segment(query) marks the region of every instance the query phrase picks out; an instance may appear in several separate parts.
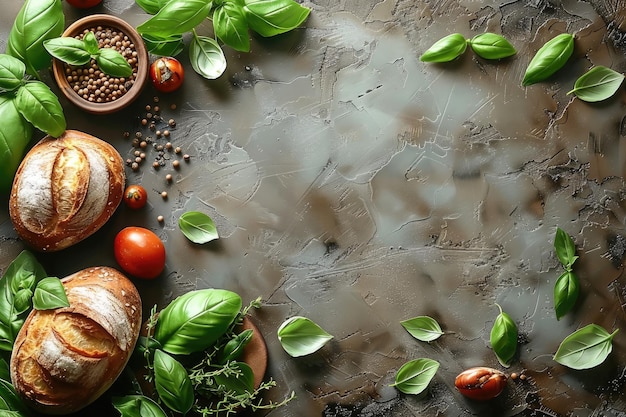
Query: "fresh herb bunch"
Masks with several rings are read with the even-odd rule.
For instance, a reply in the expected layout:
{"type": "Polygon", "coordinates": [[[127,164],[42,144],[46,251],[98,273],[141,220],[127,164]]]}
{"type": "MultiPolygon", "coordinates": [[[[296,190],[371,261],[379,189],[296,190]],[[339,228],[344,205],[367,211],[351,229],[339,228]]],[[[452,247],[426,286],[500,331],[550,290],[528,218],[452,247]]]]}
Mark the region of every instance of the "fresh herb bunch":
{"type": "Polygon", "coordinates": [[[580,290],[579,279],[573,271],[573,264],[578,258],[573,240],[566,232],[559,228],[557,228],[554,241],[554,245],[557,256],[564,269],[564,271],[557,280],[554,287],[554,304],[557,320],[572,310],[578,298],[580,290]]]}
{"type": "Polygon", "coordinates": [[[197,73],[208,79],[215,79],[222,75],[226,68],[226,60],[220,42],[240,52],[249,52],[250,46],[249,29],[264,37],[270,37],[290,31],[301,25],[309,15],[310,9],[302,6],[293,0],[153,0],[136,0],[137,4],[148,13],[155,15],[138,26],[137,31],[142,35],[149,51],[154,55],[175,56],[184,49],[183,33],[192,32],[192,37],[189,47],[189,55],[192,66],[197,73]],[[214,38],[197,34],[196,27],[208,19],[213,22],[214,38]]]}

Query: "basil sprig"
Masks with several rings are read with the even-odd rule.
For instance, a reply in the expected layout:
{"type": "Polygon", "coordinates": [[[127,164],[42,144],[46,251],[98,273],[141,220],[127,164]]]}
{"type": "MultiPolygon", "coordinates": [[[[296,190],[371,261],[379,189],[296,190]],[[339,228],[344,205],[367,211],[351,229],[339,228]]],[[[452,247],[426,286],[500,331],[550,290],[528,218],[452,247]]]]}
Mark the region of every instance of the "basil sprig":
{"type": "Polygon", "coordinates": [[[280,326],[277,332],[278,338],[284,350],[292,357],[298,357],[311,354],[322,348],[333,336],[328,333],[317,324],[308,318],[300,316],[294,316],[284,321],[280,326]]]}
{"type": "Polygon", "coordinates": [[[396,374],[395,381],[391,386],[395,387],[400,391],[406,394],[418,395],[425,391],[439,368],[440,364],[434,360],[426,358],[419,358],[406,363],[400,368],[396,374]]]}
{"type": "Polygon", "coordinates": [[[589,324],[566,337],[562,342],[554,356],[554,360],[559,363],[570,368],[578,370],[592,368],[602,363],[612,351],[612,339],[618,331],[618,329],[609,334],[604,328],[595,324],[589,324]]]}
{"type": "Polygon", "coordinates": [[[401,325],[416,339],[421,341],[428,342],[438,339],[444,333],[436,320],[428,316],[418,316],[407,320],[401,321],[401,325]]]}
{"type": "Polygon", "coordinates": [[[529,63],[522,81],[522,86],[528,86],[545,80],[563,67],[573,53],[574,47],[574,38],[571,34],[563,33],[553,38],[544,44],[536,53],[529,63]]]}
{"type": "Polygon", "coordinates": [[[624,75],[607,67],[601,66],[596,66],[577,79],[573,89],[567,94],[573,94],[580,99],[587,102],[596,102],[606,100],[615,94],[622,84],[624,79],[624,75]]]}
{"type": "Polygon", "coordinates": [[[566,232],[559,228],[557,228],[554,241],[554,245],[558,259],[565,270],[556,281],[554,288],[554,306],[557,319],[558,320],[572,310],[578,298],[580,290],[580,286],[578,278],[573,271],[573,264],[578,258],[573,240],[566,232]]]}
{"type": "Polygon", "coordinates": [[[490,342],[498,360],[502,366],[509,367],[512,360],[515,355],[517,348],[518,330],[516,325],[512,318],[507,313],[503,311],[500,305],[496,304],[499,310],[499,315],[497,316],[490,333],[490,342]]]}
{"type": "Polygon", "coordinates": [[[438,63],[449,62],[461,56],[466,50],[468,45],[479,56],[485,59],[495,60],[509,57],[516,54],[516,50],[510,42],[502,36],[488,32],[477,35],[470,39],[466,39],[462,34],[456,33],[445,36],[436,42],[426,51],[420,56],[420,60],[424,62],[433,62],[438,63]]]}

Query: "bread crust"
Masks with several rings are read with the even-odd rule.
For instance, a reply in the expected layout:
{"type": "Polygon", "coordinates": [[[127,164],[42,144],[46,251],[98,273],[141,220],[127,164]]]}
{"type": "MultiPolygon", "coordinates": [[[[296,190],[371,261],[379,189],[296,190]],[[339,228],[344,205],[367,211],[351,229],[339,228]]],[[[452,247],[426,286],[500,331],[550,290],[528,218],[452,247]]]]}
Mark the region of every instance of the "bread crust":
{"type": "Polygon", "coordinates": [[[90,236],[106,223],[121,202],[125,185],[125,172],[123,159],[117,150],[107,142],[82,132],[68,129],[63,135],[56,139],[49,136],[45,137],[27,153],[16,172],[10,196],[9,207],[9,214],[18,235],[33,248],[40,251],[57,251],[68,247],[90,236]]]}
{"type": "Polygon", "coordinates": [[[112,385],[124,368],[134,348],[141,329],[142,315],[141,299],[133,283],[117,270],[107,267],[95,267],[82,270],[62,280],[70,305],[60,309],[41,311],[33,310],[27,318],[15,341],[10,364],[11,380],[18,394],[30,407],[47,414],[67,414],[80,410],[97,399],[112,385]]]}

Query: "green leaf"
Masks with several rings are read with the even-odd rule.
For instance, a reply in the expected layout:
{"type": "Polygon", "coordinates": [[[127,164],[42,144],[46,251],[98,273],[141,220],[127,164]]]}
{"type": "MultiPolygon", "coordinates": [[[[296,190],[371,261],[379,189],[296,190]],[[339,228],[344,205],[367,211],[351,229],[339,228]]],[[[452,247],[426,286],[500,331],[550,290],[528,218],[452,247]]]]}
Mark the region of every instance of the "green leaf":
{"type": "Polygon", "coordinates": [[[472,50],[479,56],[485,59],[493,60],[506,58],[515,55],[517,51],[509,41],[502,36],[492,33],[485,33],[474,36],[469,42],[472,50]]]}
{"type": "Polygon", "coordinates": [[[38,282],[35,288],[33,302],[33,307],[38,310],[48,310],[63,307],[69,307],[69,302],[63,285],[59,279],[55,277],[47,277],[38,282]]]}
{"type": "Polygon", "coordinates": [[[232,391],[237,395],[241,395],[246,393],[250,393],[254,391],[254,375],[250,366],[243,362],[236,362],[230,365],[239,371],[238,373],[229,374],[221,373],[214,375],[215,382],[224,386],[227,390],[232,391]]]}
{"type": "Polygon", "coordinates": [[[324,330],[318,325],[309,319],[301,316],[294,316],[282,323],[277,332],[279,340],[284,350],[292,357],[298,357],[312,354],[324,346],[333,337],[324,330]]]}
{"type": "Polygon", "coordinates": [[[154,368],[155,387],[159,397],[167,407],[174,411],[185,415],[191,408],[194,402],[194,393],[192,384],[188,374],[183,365],[171,356],[161,350],[156,350],[154,354],[154,360],[153,364],[154,368]]]}
{"type": "Polygon", "coordinates": [[[219,238],[219,236],[214,223],[210,217],[202,212],[190,211],[181,215],[178,221],[178,224],[181,231],[189,240],[195,243],[202,244],[206,243],[219,238]]]}
{"type": "Polygon", "coordinates": [[[192,67],[197,73],[207,79],[216,79],[224,73],[227,63],[223,52],[220,46],[214,39],[203,36],[194,35],[191,41],[190,46],[189,56],[192,67]]]}
{"type": "Polygon", "coordinates": [[[310,13],[309,9],[292,0],[245,0],[243,9],[248,26],[255,32],[264,37],[270,37],[290,31],[300,26],[306,20],[310,13]]]}
{"type": "Polygon", "coordinates": [[[17,90],[16,101],[16,107],[23,117],[37,128],[53,137],[58,137],[62,135],[66,129],[66,120],[62,108],[58,99],[48,86],[42,82],[38,81],[32,81],[25,84],[17,90]]]}
{"type": "Polygon", "coordinates": [[[165,4],[169,0],[135,0],[136,4],[140,6],[146,13],[153,15],[157,13],[165,4]]]}
{"type": "Polygon", "coordinates": [[[0,379],[0,408],[2,417],[27,417],[32,415],[32,414],[18,395],[15,389],[8,380],[0,379]]]}
{"type": "Polygon", "coordinates": [[[424,62],[435,62],[439,63],[452,61],[463,54],[467,47],[467,40],[462,34],[454,33],[455,34],[450,34],[434,43],[430,48],[421,55],[420,60],[424,62]]]}
{"type": "Polygon", "coordinates": [[[99,51],[99,44],[94,33],[91,31],[89,31],[84,35],[83,40],[84,46],[86,51],[90,53],[92,55],[96,55],[99,51]]]}
{"type": "Polygon", "coordinates": [[[44,46],[50,55],[68,64],[78,66],[84,65],[90,62],[91,58],[91,54],[87,50],[85,43],[81,40],[70,37],[60,37],[45,41],[44,46]]]}
{"type": "Polygon", "coordinates": [[[557,36],[544,44],[537,52],[530,62],[523,78],[522,85],[527,86],[545,80],[563,67],[572,54],[574,49],[574,37],[570,34],[564,33],[557,36]]]}
{"type": "MultiPolygon", "coordinates": [[[[10,368],[9,364],[4,358],[0,357],[0,380],[9,381],[11,381],[10,374],[10,368]]],[[[2,396],[0,395],[0,397],[4,397],[2,396]]]]}
{"type": "Polygon", "coordinates": [[[579,281],[576,275],[571,271],[565,271],[558,279],[554,288],[554,301],[556,316],[558,320],[570,311],[572,310],[578,298],[580,289],[579,281]]]}
{"type": "Polygon", "coordinates": [[[11,187],[15,173],[24,155],[33,133],[33,127],[20,113],[15,105],[16,99],[8,94],[0,95],[0,119],[2,122],[0,125],[0,193],[8,193],[11,187]]]}
{"type": "Polygon", "coordinates": [[[158,13],[137,27],[137,31],[141,34],[149,34],[161,37],[167,37],[181,34],[191,31],[207,18],[212,7],[212,2],[205,0],[169,0],[158,12],[158,13]]]}
{"type": "Polygon", "coordinates": [[[129,395],[131,396],[115,397],[112,398],[112,405],[121,413],[121,417],[167,417],[166,413],[161,408],[156,402],[148,397],[139,395],[129,395]]]}
{"type": "Polygon", "coordinates": [[[15,292],[14,301],[14,308],[17,315],[30,311],[32,307],[32,303],[33,291],[29,288],[20,288],[15,292]]]}
{"type": "Polygon", "coordinates": [[[395,387],[400,391],[406,394],[415,395],[420,394],[426,390],[431,381],[434,377],[440,365],[437,361],[426,358],[419,358],[405,363],[398,371],[395,378],[395,383],[391,385],[395,387]]]}
{"type": "Polygon", "coordinates": [[[0,92],[5,91],[12,91],[18,88],[22,83],[26,69],[24,63],[20,60],[12,56],[5,54],[0,54],[0,92]]]}
{"type": "Polygon", "coordinates": [[[150,34],[143,34],[142,37],[149,52],[158,56],[166,56],[175,57],[183,51],[184,47],[184,41],[182,35],[174,35],[167,37],[161,37],[150,34]]]}
{"type": "Polygon", "coordinates": [[[177,298],[159,313],[155,334],[155,338],[161,345],[164,351],[173,354],[188,354],[204,350],[222,336],[237,317],[242,306],[242,301],[239,295],[230,291],[219,289],[205,289],[188,292],[177,298]]]}
{"type": "Polygon", "coordinates": [[[238,51],[245,52],[249,52],[250,48],[250,42],[248,30],[248,25],[242,7],[235,3],[227,2],[216,9],[213,15],[213,23],[216,36],[227,45],[238,51]]]}
{"type": "Polygon", "coordinates": [[[132,68],[125,58],[117,51],[111,48],[101,48],[95,58],[98,66],[105,74],[115,77],[130,77],[132,74],[132,68]]]}
{"type": "Polygon", "coordinates": [[[515,323],[507,313],[503,312],[501,307],[497,304],[496,304],[500,312],[495,321],[490,334],[490,342],[500,364],[505,367],[509,367],[511,361],[515,355],[517,348],[518,329],[515,323]]]}
{"type": "Polygon", "coordinates": [[[559,228],[557,228],[554,241],[554,245],[557,256],[559,260],[563,266],[566,270],[571,270],[574,263],[578,258],[576,255],[576,248],[572,238],[566,232],[559,228]]]}
{"type": "Polygon", "coordinates": [[[28,74],[36,77],[38,71],[50,65],[51,58],[44,48],[43,41],[61,36],[65,25],[65,20],[61,0],[26,0],[15,19],[9,35],[6,53],[25,62],[28,74]]]}
{"type": "Polygon", "coordinates": [[[438,339],[443,333],[440,326],[436,320],[428,316],[418,316],[401,322],[401,324],[412,336],[418,340],[426,342],[432,341],[438,339]]]}
{"type": "Polygon", "coordinates": [[[229,340],[224,346],[218,355],[217,362],[221,364],[224,364],[231,361],[237,360],[242,353],[245,348],[252,338],[254,334],[253,330],[249,329],[246,329],[229,340]]]}
{"type": "Polygon", "coordinates": [[[555,361],[563,365],[573,369],[579,370],[592,368],[602,363],[612,351],[612,340],[618,329],[610,334],[603,328],[594,324],[589,324],[566,337],[561,343],[554,357],[555,361]]]}
{"type": "Polygon", "coordinates": [[[587,102],[597,102],[605,100],[614,95],[620,87],[624,79],[624,75],[607,67],[601,66],[596,66],[578,78],[572,90],[567,93],[574,94],[580,99],[587,102]]]}

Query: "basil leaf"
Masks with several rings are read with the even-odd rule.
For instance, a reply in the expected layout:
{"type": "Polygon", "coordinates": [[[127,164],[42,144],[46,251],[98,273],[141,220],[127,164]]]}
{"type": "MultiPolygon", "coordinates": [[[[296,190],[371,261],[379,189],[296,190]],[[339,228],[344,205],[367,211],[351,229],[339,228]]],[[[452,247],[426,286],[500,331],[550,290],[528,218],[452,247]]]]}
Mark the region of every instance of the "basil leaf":
{"type": "Polygon", "coordinates": [[[557,228],[555,236],[554,245],[558,259],[566,270],[571,270],[572,266],[577,259],[575,245],[572,239],[566,232],[559,228],[557,228]]]}
{"type": "Polygon", "coordinates": [[[502,36],[492,33],[485,33],[474,36],[469,42],[470,46],[477,55],[485,59],[495,60],[509,57],[516,54],[516,50],[510,42],[502,36]]]}
{"type": "Polygon", "coordinates": [[[91,54],[92,55],[96,55],[99,51],[99,44],[94,33],[91,31],[89,31],[84,35],[83,40],[85,50],[91,54]]]}
{"type": "Polygon", "coordinates": [[[222,336],[237,317],[242,306],[242,301],[239,295],[230,291],[218,289],[203,289],[189,292],[177,298],[161,311],[158,317],[155,338],[161,345],[164,351],[173,354],[188,354],[206,349],[222,336]]]}
{"type": "Polygon", "coordinates": [[[603,328],[594,324],[589,324],[566,337],[561,343],[554,357],[555,361],[563,365],[576,370],[588,369],[596,366],[602,363],[612,351],[612,340],[618,329],[610,334],[603,328]]]}
{"type": "Polygon", "coordinates": [[[523,87],[545,80],[563,67],[572,54],[574,49],[574,37],[570,34],[564,33],[557,36],[544,44],[537,52],[530,62],[526,70],[522,83],[523,87]]]}
{"type": "Polygon", "coordinates": [[[307,18],[310,12],[309,9],[292,0],[245,0],[243,9],[248,26],[255,32],[264,37],[269,37],[284,33],[294,29],[301,25],[307,18]]]}
{"type": "Polygon", "coordinates": [[[398,371],[395,378],[395,383],[391,385],[395,387],[400,391],[406,394],[416,395],[420,394],[426,390],[431,381],[434,377],[440,365],[437,361],[426,358],[419,358],[405,363],[398,371]]]}
{"type": "Polygon", "coordinates": [[[401,324],[415,339],[426,342],[435,340],[443,334],[441,327],[436,320],[428,316],[418,316],[401,322],[401,324]]]}
{"type": "Polygon", "coordinates": [[[23,117],[37,128],[53,137],[60,137],[66,129],[66,120],[62,108],[58,99],[48,86],[42,82],[38,81],[32,81],[25,84],[17,91],[16,100],[16,107],[23,117]]]}
{"type": "Polygon", "coordinates": [[[464,53],[467,47],[467,41],[464,36],[458,33],[453,33],[437,41],[426,51],[420,56],[420,60],[424,62],[435,62],[439,63],[452,61],[464,53]]]}
{"type": "Polygon", "coordinates": [[[248,30],[248,25],[242,7],[235,3],[226,2],[222,6],[217,8],[213,15],[213,24],[216,36],[224,43],[237,51],[246,52],[250,52],[250,42],[248,30]]]}
{"type": "Polygon", "coordinates": [[[204,21],[208,16],[212,6],[212,2],[205,0],[169,0],[153,17],[136,27],[137,31],[141,34],[150,34],[162,37],[166,37],[185,33],[191,31],[198,25],[204,21]]]}
{"type": "Polygon", "coordinates": [[[18,88],[22,83],[26,69],[24,63],[15,57],[5,54],[0,54],[0,92],[5,91],[12,91],[18,88]]]}
{"type": "Polygon", "coordinates": [[[199,75],[211,80],[216,79],[222,75],[226,68],[226,59],[222,50],[218,43],[213,39],[207,37],[194,35],[190,45],[189,58],[193,68],[199,75]]]}
{"type": "Polygon", "coordinates": [[[55,277],[47,277],[38,282],[35,288],[33,302],[33,307],[38,310],[48,310],[63,307],[69,307],[69,302],[63,285],[59,279],[55,277]]]}
{"type": "Polygon", "coordinates": [[[236,373],[219,373],[214,376],[215,382],[220,385],[223,385],[227,390],[232,391],[237,395],[254,392],[254,375],[250,366],[243,362],[237,362],[230,365],[239,371],[236,373]]]}
{"type": "Polygon", "coordinates": [[[0,192],[4,193],[9,191],[11,187],[15,173],[24,155],[33,133],[33,126],[25,120],[16,107],[14,98],[10,95],[0,95],[0,120],[2,120],[0,127],[0,192]]]}
{"type": "Polygon", "coordinates": [[[284,350],[292,357],[298,357],[312,354],[324,346],[333,337],[324,330],[318,325],[309,319],[301,316],[294,316],[282,323],[277,332],[279,340],[284,350]]]}
{"type": "Polygon", "coordinates": [[[238,359],[247,345],[252,339],[254,332],[250,329],[246,329],[232,338],[225,344],[220,353],[217,359],[217,363],[223,364],[238,359]]]}
{"type": "Polygon", "coordinates": [[[570,311],[574,306],[578,298],[580,288],[577,276],[571,271],[565,271],[558,279],[554,288],[554,301],[556,316],[558,320],[570,311]]]}
{"type": "Polygon", "coordinates": [[[509,367],[511,361],[515,355],[517,348],[517,344],[518,332],[516,324],[508,314],[502,311],[502,308],[497,304],[496,304],[500,312],[495,321],[490,334],[490,342],[500,364],[505,367],[509,367]]]}
{"type": "Polygon", "coordinates": [[[128,77],[132,75],[132,68],[125,58],[117,51],[111,48],[101,48],[95,58],[98,66],[105,74],[115,77],[128,77]]]}
{"type": "Polygon", "coordinates": [[[136,4],[140,6],[146,13],[154,15],[161,9],[168,0],[135,0],[136,4]]]}
{"type": "Polygon", "coordinates": [[[572,90],[567,93],[574,94],[580,99],[587,102],[596,102],[606,100],[615,94],[622,84],[624,79],[624,75],[607,67],[601,66],[596,66],[578,78],[572,90]]]}
{"type": "Polygon", "coordinates": [[[188,239],[194,243],[203,244],[219,238],[219,236],[213,221],[209,216],[203,213],[195,211],[190,211],[181,215],[178,221],[179,228],[188,239]]]}
{"type": "Polygon", "coordinates": [[[0,357],[0,380],[9,381],[11,381],[10,374],[10,368],[9,364],[4,358],[0,357]]]}
{"type": "Polygon", "coordinates": [[[172,410],[185,415],[191,408],[194,402],[194,394],[192,385],[188,373],[182,364],[166,353],[161,350],[156,350],[154,356],[154,377],[155,387],[158,394],[163,403],[172,410]]]}
{"type": "Polygon", "coordinates": [[[32,307],[32,303],[33,291],[29,288],[21,288],[15,292],[14,301],[14,308],[17,315],[30,311],[32,307]]]}
{"type": "Polygon", "coordinates": [[[149,52],[155,55],[162,56],[170,56],[174,57],[182,52],[184,48],[184,43],[182,35],[174,35],[167,37],[161,37],[150,34],[143,34],[142,37],[149,52]]]}
{"type": "Polygon", "coordinates": [[[50,55],[58,59],[71,65],[80,66],[89,63],[91,59],[91,54],[87,51],[85,43],[78,39],[70,37],[61,37],[48,40],[44,42],[44,46],[50,55]]]}
{"type": "Polygon", "coordinates": [[[27,69],[27,73],[33,76],[37,76],[37,71],[46,67],[50,64],[51,58],[42,45],[45,40],[61,36],[65,25],[65,20],[61,0],[26,0],[19,12],[10,31],[6,53],[23,61],[27,69]]]}
{"type": "Polygon", "coordinates": [[[117,397],[112,397],[112,405],[121,413],[121,417],[167,417],[166,413],[161,408],[156,402],[148,397],[140,395],[129,395],[131,396],[117,397]]]}
{"type": "Polygon", "coordinates": [[[6,417],[24,417],[31,416],[30,412],[18,395],[14,387],[8,380],[0,379],[0,410],[2,410],[1,416],[6,417]]]}

